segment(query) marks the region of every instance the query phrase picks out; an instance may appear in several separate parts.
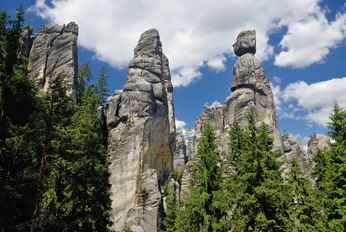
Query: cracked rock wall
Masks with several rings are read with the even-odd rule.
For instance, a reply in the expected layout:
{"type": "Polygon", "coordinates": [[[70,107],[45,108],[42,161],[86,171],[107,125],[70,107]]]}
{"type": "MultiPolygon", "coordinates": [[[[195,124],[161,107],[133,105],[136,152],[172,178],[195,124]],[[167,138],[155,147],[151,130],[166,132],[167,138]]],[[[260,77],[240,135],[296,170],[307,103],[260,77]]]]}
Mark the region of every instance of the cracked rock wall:
{"type": "Polygon", "coordinates": [[[170,73],[167,59],[162,52],[162,47],[158,31],[154,29],[150,29],[142,34],[137,46],[134,51],[134,58],[130,61],[127,79],[124,89],[115,91],[115,95],[107,99],[107,123],[109,134],[110,164],[109,168],[111,175],[110,179],[111,189],[113,230],[121,230],[125,225],[137,231],[157,231],[160,224],[160,216],[162,205],[161,186],[164,180],[169,178],[173,170],[173,155],[175,147],[175,132],[173,98],[173,89],[170,78],[170,73]]]}
{"type": "Polygon", "coordinates": [[[67,25],[58,26],[60,25],[50,24],[41,26],[38,34],[30,37],[30,43],[32,43],[29,56],[29,64],[28,68],[31,75],[34,77],[38,87],[45,92],[48,89],[50,80],[56,78],[60,73],[64,73],[66,76],[66,85],[68,90],[67,94],[76,97],[77,91],[76,83],[78,66],[77,49],[78,25],[72,22],[67,25]]]}

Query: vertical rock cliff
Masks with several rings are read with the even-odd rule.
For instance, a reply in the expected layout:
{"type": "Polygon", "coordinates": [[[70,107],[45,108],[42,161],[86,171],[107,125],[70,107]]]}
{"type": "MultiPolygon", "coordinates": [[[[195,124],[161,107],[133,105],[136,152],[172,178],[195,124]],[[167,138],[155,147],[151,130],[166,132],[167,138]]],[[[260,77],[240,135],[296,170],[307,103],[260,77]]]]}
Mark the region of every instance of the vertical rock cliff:
{"type": "Polygon", "coordinates": [[[162,47],[158,31],[154,29],[150,29],[142,34],[137,46],[134,51],[134,58],[130,61],[127,80],[123,90],[115,91],[115,95],[107,99],[107,123],[109,134],[110,164],[109,168],[111,175],[110,179],[111,189],[113,229],[119,230],[125,225],[137,231],[157,231],[160,223],[160,210],[162,206],[161,183],[171,175],[173,168],[173,155],[175,147],[175,132],[173,98],[173,89],[170,78],[168,60],[162,52],[162,47]]]}
{"type": "Polygon", "coordinates": [[[26,56],[30,50],[29,57],[29,64],[28,68],[32,76],[34,77],[39,88],[44,91],[48,89],[50,80],[56,78],[60,73],[64,73],[66,76],[66,85],[68,90],[68,94],[75,97],[77,93],[76,81],[77,75],[77,67],[78,63],[77,56],[77,48],[78,26],[72,22],[67,25],[60,26],[52,24],[41,26],[38,34],[34,36],[29,37],[30,34],[26,33],[25,41],[22,53],[26,56]],[[29,49],[28,46],[32,47],[29,49]]]}
{"type": "Polygon", "coordinates": [[[254,29],[240,32],[234,45],[233,45],[235,54],[239,57],[234,66],[233,73],[233,80],[231,86],[232,93],[226,100],[224,106],[209,107],[205,107],[201,117],[196,120],[195,127],[196,132],[195,139],[196,144],[195,149],[196,150],[201,133],[203,124],[208,120],[213,127],[221,150],[221,154],[224,158],[228,153],[228,131],[232,123],[236,120],[243,126],[246,124],[246,113],[250,107],[254,107],[256,114],[258,123],[264,123],[268,125],[270,134],[274,139],[274,143],[273,150],[278,151],[282,151],[282,145],[277,121],[274,106],[273,96],[268,78],[263,68],[258,60],[254,55],[256,51],[256,38],[254,29]]]}

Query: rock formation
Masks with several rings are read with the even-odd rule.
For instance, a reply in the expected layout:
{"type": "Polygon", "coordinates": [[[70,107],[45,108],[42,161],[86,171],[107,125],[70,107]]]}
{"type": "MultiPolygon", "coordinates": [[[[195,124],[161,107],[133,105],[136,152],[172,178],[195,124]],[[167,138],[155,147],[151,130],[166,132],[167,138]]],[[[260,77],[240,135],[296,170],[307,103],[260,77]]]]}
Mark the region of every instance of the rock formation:
{"type": "Polygon", "coordinates": [[[311,170],[309,158],[306,151],[305,151],[303,147],[296,139],[294,135],[290,134],[286,134],[282,136],[283,146],[284,155],[283,159],[284,163],[284,173],[287,173],[291,164],[293,159],[295,158],[298,162],[302,170],[310,174],[311,170]]]}
{"type": "Polygon", "coordinates": [[[173,164],[174,170],[179,170],[183,169],[187,161],[187,149],[184,137],[183,138],[182,130],[177,130],[176,132],[176,136],[175,141],[176,147],[174,155],[173,164]]]}
{"type": "Polygon", "coordinates": [[[205,107],[201,117],[196,120],[195,126],[196,130],[195,141],[195,150],[197,148],[202,126],[208,120],[213,127],[221,150],[221,154],[224,158],[228,153],[228,131],[232,123],[236,120],[244,127],[246,123],[246,113],[250,107],[254,107],[258,123],[264,123],[268,125],[270,134],[274,139],[273,151],[282,151],[282,145],[274,107],[273,95],[270,86],[269,80],[263,68],[258,60],[254,55],[256,51],[256,44],[255,31],[248,30],[242,32],[238,35],[236,43],[233,45],[235,54],[239,57],[234,66],[233,73],[234,77],[231,86],[232,93],[226,100],[224,105],[215,107],[205,107]]]}
{"type": "Polygon", "coordinates": [[[162,207],[161,184],[171,175],[173,168],[173,155],[175,147],[175,132],[172,87],[168,65],[168,60],[163,53],[158,31],[154,29],[150,29],[142,34],[137,46],[134,51],[134,58],[130,61],[127,80],[123,90],[115,91],[114,96],[107,98],[107,123],[109,135],[110,164],[109,168],[111,175],[110,179],[111,189],[113,229],[119,230],[126,225],[137,231],[157,231],[160,223],[159,211],[162,207]]]}
{"type": "Polygon", "coordinates": [[[29,68],[30,74],[34,77],[39,88],[45,91],[48,89],[50,80],[56,78],[60,73],[64,73],[66,76],[66,84],[69,95],[76,96],[77,86],[76,88],[77,67],[78,63],[77,58],[77,48],[78,26],[72,22],[67,25],[60,26],[52,24],[41,26],[38,34],[34,36],[30,36],[30,28],[23,39],[27,38],[23,46],[22,53],[27,54],[30,50],[29,68]],[[27,48],[31,45],[31,49],[27,48]]]}
{"type": "Polygon", "coordinates": [[[329,137],[321,134],[314,134],[308,142],[307,156],[309,161],[309,166],[311,170],[316,166],[315,162],[313,161],[314,157],[314,156],[317,152],[319,150],[323,152],[327,152],[329,149],[329,148],[331,141],[329,137]]]}

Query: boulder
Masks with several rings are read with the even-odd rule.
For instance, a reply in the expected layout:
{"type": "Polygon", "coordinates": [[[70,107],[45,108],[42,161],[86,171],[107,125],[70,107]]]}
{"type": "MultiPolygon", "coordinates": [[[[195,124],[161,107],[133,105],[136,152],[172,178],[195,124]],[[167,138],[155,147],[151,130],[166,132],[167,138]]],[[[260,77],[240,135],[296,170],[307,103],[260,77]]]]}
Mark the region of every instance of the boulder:
{"type": "Polygon", "coordinates": [[[255,54],[256,52],[256,34],[255,30],[245,30],[241,32],[240,33],[237,38],[235,43],[233,44],[234,52],[237,56],[241,56],[247,53],[255,54]]]}

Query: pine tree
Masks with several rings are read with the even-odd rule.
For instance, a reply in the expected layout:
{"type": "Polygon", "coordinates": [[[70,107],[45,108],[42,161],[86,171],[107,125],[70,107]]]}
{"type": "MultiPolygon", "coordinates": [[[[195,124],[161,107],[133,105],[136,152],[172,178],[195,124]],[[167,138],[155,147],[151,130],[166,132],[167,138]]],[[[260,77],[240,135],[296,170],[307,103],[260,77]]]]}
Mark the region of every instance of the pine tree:
{"type": "Polygon", "coordinates": [[[78,71],[77,90],[78,88],[77,101],[77,102],[81,102],[85,91],[88,83],[92,80],[92,72],[90,67],[88,63],[82,63],[79,68],[78,71]]]}
{"type": "Polygon", "coordinates": [[[217,147],[215,141],[215,136],[209,123],[207,123],[203,128],[202,135],[198,149],[198,153],[197,170],[196,174],[193,178],[196,184],[191,189],[189,198],[184,203],[184,205],[179,212],[176,224],[177,231],[227,231],[228,223],[225,218],[226,215],[227,203],[223,202],[224,191],[222,188],[222,175],[220,165],[221,161],[219,156],[217,147]]]}
{"type": "Polygon", "coordinates": [[[109,91],[107,88],[107,80],[109,77],[105,74],[107,74],[106,70],[103,66],[100,71],[98,79],[96,85],[96,90],[98,97],[99,105],[105,105],[107,97],[109,96],[109,91]]]}
{"type": "Polygon", "coordinates": [[[172,185],[169,184],[171,183],[167,183],[165,187],[167,208],[165,210],[165,215],[162,221],[163,227],[163,231],[171,232],[175,232],[177,230],[176,227],[175,223],[177,216],[178,207],[177,194],[177,187],[178,187],[176,183],[172,183],[172,185]]]}
{"type": "Polygon", "coordinates": [[[245,130],[240,128],[239,124],[235,122],[232,126],[230,132],[230,163],[234,169],[229,178],[228,187],[230,191],[234,196],[231,200],[233,215],[231,220],[234,231],[291,231],[292,227],[289,217],[288,209],[289,203],[286,197],[290,190],[281,177],[280,164],[277,160],[280,154],[272,151],[273,140],[269,135],[267,126],[263,124],[257,129],[256,124],[254,110],[252,109],[247,113],[248,125],[245,130]]]}
{"type": "Polygon", "coordinates": [[[110,223],[109,219],[110,203],[108,177],[108,155],[99,127],[96,114],[96,109],[98,105],[98,97],[94,88],[90,85],[85,91],[83,100],[78,108],[75,108],[72,99],[66,96],[66,90],[62,81],[66,78],[59,76],[57,80],[53,81],[48,96],[47,110],[52,117],[48,119],[55,124],[47,123],[47,143],[46,152],[42,158],[41,166],[42,172],[42,194],[35,223],[31,230],[66,231],[107,231],[107,227],[110,223]]]}
{"type": "Polygon", "coordinates": [[[321,217],[321,206],[314,194],[313,189],[305,173],[301,169],[298,163],[297,159],[293,159],[290,167],[290,171],[288,175],[288,182],[291,188],[292,198],[291,196],[292,202],[290,212],[291,216],[291,220],[295,222],[295,226],[294,231],[305,231],[303,232],[312,231],[325,231],[324,224],[321,217]]]}
{"type": "Polygon", "coordinates": [[[38,175],[37,169],[38,165],[38,160],[37,151],[40,150],[41,142],[38,138],[41,131],[41,124],[42,120],[41,113],[43,110],[40,99],[37,95],[37,89],[34,84],[27,76],[27,71],[23,65],[24,61],[18,56],[19,52],[19,42],[22,26],[24,21],[23,16],[23,10],[19,9],[15,20],[12,20],[5,11],[0,13],[0,210],[0,230],[11,231],[27,231],[30,226],[30,222],[34,208],[36,196],[35,191],[37,184],[36,180],[38,175]]]}
{"type": "Polygon", "coordinates": [[[334,104],[332,113],[330,116],[330,122],[328,123],[329,135],[334,141],[331,145],[327,155],[327,159],[326,178],[321,182],[324,192],[324,203],[328,226],[328,230],[333,231],[345,231],[346,227],[346,152],[346,110],[343,110],[338,104],[334,104]]]}

